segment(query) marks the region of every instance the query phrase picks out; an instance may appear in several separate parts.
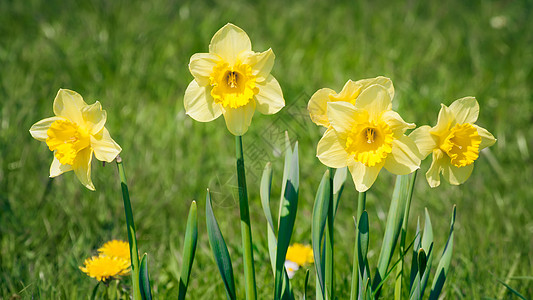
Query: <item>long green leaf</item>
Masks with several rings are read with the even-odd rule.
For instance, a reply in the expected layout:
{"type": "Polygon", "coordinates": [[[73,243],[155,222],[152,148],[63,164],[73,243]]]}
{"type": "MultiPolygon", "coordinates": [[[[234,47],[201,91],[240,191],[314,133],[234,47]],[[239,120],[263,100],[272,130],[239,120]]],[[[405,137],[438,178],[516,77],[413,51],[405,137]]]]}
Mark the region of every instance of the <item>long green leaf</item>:
{"type": "MultiPolygon", "coordinates": [[[[264,169],[261,181],[260,194],[263,211],[267,220],[267,229],[268,247],[269,253],[272,269],[274,275],[276,272],[276,261],[277,241],[272,215],[270,208],[270,199],[272,176],[272,168],[270,163],[267,163],[264,169]]],[[[294,299],[290,285],[289,279],[285,268],[283,268],[283,274],[282,290],[281,299],[294,299]]]]}
{"type": "Polygon", "coordinates": [[[328,202],[330,191],[330,186],[329,182],[330,178],[330,174],[329,170],[326,170],[318,188],[313,209],[312,224],[312,245],[318,284],[317,290],[320,290],[319,294],[325,299],[324,276],[324,267],[321,252],[321,247],[328,211],[328,202]]]}
{"type": "Polygon", "coordinates": [[[231,259],[225,242],[213,212],[211,202],[210,193],[208,189],[206,197],[206,225],[208,233],[209,241],[211,248],[225,287],[227,298],[231,300],[235,300],[236,298],[234,279],[231,259]]]}
{"type": "MultiPolygon", "coordinates": [[[[374,280],[374,285],[380,282],[384,278],[384,274],[386,273],[392,257],[402,226],[403,219],[405,212],[405,206],[407,202],[409,191],[409,175],[398,175],[396,181],[392,199],[389,210],[384,237],[378,261],[378,268],[374,280]]],[[[377,290],[375,286],[373,290],[377,290]]],[[[378,289],[377,295],[379,295],[379,291],[378,289]]]]}
{"type": "Polygon", "coordinates": [[[291,163],[284,191],[283,202],[279,217],[279,226],[277,247],[276,256],[275,292],[275,299],[280,299],[282,292],[282,288],[285,258],[287,250],[289,246],[297,211],[299,188],[299,173],[298,150],[298,142],[296,142],[291,158],[291,163]]]}
{"type": "Polygon", "coordinates": [[[140,284],[141,296],[143,300],[150,300],[152,299],[151,290],[149,279],[149,275],[147,263],[147,254],[145,253],[142,258],[140,264],[140,276],[139,280],[140,284]]]}
{"type": "Polygon", "coordinates": [[[344,168],[336,169],[333,181],[333,197],[334,209],[334,217],[336,214],[340,197],[341,197],[344,187],[348,172],[347,167],[344,168]]]}
{"type": "Polygon", "coordinates": [[[453,251],[454,226],[456,214],[456,207],[454,204],[450,228],[450,233],[445,247],[441,258],[439,262],[433,282],[431,292],[429,298],[431,300],[437,300],[441,292],[449,271],[450,264],[453,251]]]}
{"type": "Polygon", "coordinates": [[[427,254],[427,265],[426,269],[421,278],[421,297],[423,297],[427,284],[431,270],[432,265],[434,256],[433,245],[433,232],[430,217],[427,208],[425,210],[425,219],[423,235],[421,245],[424,250],[427,254]]]}
{"type": "Polygon", "coordinates": [[[306,300],[307,298],[307,289],[309,278],[309,273],[310,275],[309,269],[306,269],[306,273],[304,283],[304,291],[302,300],[306,300]]]}
{"type": "Polygon", "coordinates": [[[189,283],[189,281],[196,250],[198,233],[197,208],[196,202],[194,200],[191,204],[187,221],[184,243],[182,265],[180,278],[179,283],[179,294],[178,299],[181,300],[185,299],[185,297],[189,283]]]}

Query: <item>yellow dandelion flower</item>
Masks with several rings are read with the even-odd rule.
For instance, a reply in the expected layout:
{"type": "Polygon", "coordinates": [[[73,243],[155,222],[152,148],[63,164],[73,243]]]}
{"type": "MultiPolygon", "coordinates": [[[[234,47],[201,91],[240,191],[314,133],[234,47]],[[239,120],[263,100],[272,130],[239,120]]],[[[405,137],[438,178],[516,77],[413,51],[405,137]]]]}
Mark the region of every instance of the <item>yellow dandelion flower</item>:
{"type": "Polygon", "coordinates": [[[424,159],[432,152],[432,162],[431,166],[426,174],[426,179],[431,187],[436,187],[440,185],[440,173],[450,184],[457,185],[464,183],[472,173],[474,165],[474,161],[478,158],[481,150],[494,144],[496,140],[492,134],[485,129],[474,124],[477,120],[479,113],[479,105],[474,97],[467,97],[454,101],[449,107],[442,105],[438,117],[437,126],[431,127],[426,125],[416,129],[410,135],[417,145],[424,159]]]}
{"type": "Polygon", "coordinates": [[[209,47],[209,53],[196,53],[190,58],[189,69],[195,79],[187,87],[184,98],[185,112],[194,119],[201,122],[209,122],[223,115],[228,129],[233,135],[239,136],[244,134],[248,129],[256,108],[263,114],[273,114],[279,111],[285,104],[281,88],[278,82],[270,73],[274,63],[275,55],[271,49],[260,53],[252,51],[250,38],[242,29],[232,24],[227,24],[214,34],[209,47]]]}
{"type": "Polygon", "coordinates": [[[102,256],[116,257],[121,258],[125,260],[130,261],[130,253],[129,246],[128,242],[123,241],[119,240],[112,240],[107,242],[102,246],[102,247],[98,249],[99,254],[102,256]]]}
{"type": "Polygon", "coordinates": [[[357,190],[363,192],[369,189],[375,181],[380,171],[383,167],[393,174],[402,175],[408,174],[419,168],[420,162],[420,153],[414,142],[404,134],[406,130],[414,128],[415,124],[405,122],[398,113],[391,110],[392,105],[389,91],[381,85],[375,84],[363,90],[356,100],[355,105],[349,102],[340,101],[327,103],[327,117],[331,126],[324,134],[317,147],[317,156],[322,163],[333,168],[342,168],[348,166],[357,190]]]}
{"type": "Polygon", "coordinates": [[[294,243],[288,247],[286,257],[286,261],[290,261],[297,264],[298,266],[302,266],[306,264],[314,262],[313,251],[311,246],[298,243],[294,243]]]}
{"type": "Polygon", "coordinates": [[[93,256],[93,257],[86,259],[83,268],[81,265],[79,268],[90,277],[95,278],[99,281],[106,281],[111,278],[128,274],[130,265],[129,261],[117,257],[101,256],[93,256]]]}
{"type": "Polygon", "coordinates": [[[333,90],[329,88],[323,88],[314,93],[308,104],[308,109],[311,119],[315,124],[329,128],[330,124],[328,120],[327,111],[327,104],[330,102],[335,102],[339,101],[348,102],[352,104],[355,104],[357,98],[363,90],[374,84],[378,84],[386,88],[389,94],[391,99],[394,99],[394,89],[391,79],[382,76],[374,78],[364,79],[356,81],[348,80],[340,93],[337,93],[333,90]]]}
{"type": "Polygon", "coordinates": [[[91,164],[93,153],[99,161],[112,162],[121,151],[121,147],[113,140],[105,127],[106,117],[106,112],[98,101],[91,105],[86,104],[82,97],[76,92],[64,89],[60,89],[54,101],[53,108],[55,117],[47,118],[35,123],[30,129],[30,133],[35,139],[45,142],[54,155],[50,170],[50,177],[55,177],[73,169],[80,182],[89,189],[94,191],[94,186],[91,180],[91,164]]]}

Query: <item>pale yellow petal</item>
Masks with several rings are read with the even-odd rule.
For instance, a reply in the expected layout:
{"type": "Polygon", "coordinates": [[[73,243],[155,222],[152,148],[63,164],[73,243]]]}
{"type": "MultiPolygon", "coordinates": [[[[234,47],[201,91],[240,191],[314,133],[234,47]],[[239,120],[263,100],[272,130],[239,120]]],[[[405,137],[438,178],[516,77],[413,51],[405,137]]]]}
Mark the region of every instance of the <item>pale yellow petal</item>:
{"type": "Polygon", "coordinates": [[[345,149],[341,143],[342,142],[333,128],[331,128],[326,131],[321,139],[318,144],[317,149],[317,156],[321,162],[325,165],[329,167],[336,168],[342,168],[348,165],[349,156],[345,149]]]}
{"type": "Polygon", "coordinates": [[[449,107],[450,110],[455,117],[456,122],[459,124],[470,123],[472,124],[476,122],[479,114],[479,105],[474,97],[464,97],[466,98],[459,99],[453,102],[449,107]]]}
{"type": "Polygon", "coordinates": [[[359,95],[361,91],[361,86],[357,84],[351,80],[348,80],[341,91],[341,92],[334,96],[337,102],[338,101],[344,101],[349,102],[353,104],[355,103],[355,100],[359,95]]]}
{"type": "Polygon", "coordinates": [[[496,142],[496,138],[487,130],[477,125],[472,125],[477,129],[478,133],[482,139],[479,148],[480,150],[493,145],[496,142]]]}
{"type": "Polygon", "coordinates": [[[437,137],[431,134],[430,135],[431,127],[427,125],[424,125],[414,130],[409,136],[413,140],[417,146],[421,154],[422,159],[424,159],[438,147],[437,145],[438,141],[437,137]]]}
{"type": "Polygon", "coordinates": [[[264,81],[268,79],[271,71],[274,64],[275,56],[272,50],[268,49],[269,50],[259,53],[255,53],[253,52],[246,56],[243,62],[245,64],[249,64],[252,68],[252,74],[256,77],[256,81],[260,82],[264,81]]]}
{"type": "Polygon", "coordinates": [[[74,91],[69,90],[65,89],[60,89],[54,101],[53,110],[56,116],[63,117],[79,125],[83,125],[83,120],[81,111],[83,107],[87,106],[81,95],[74,91]]]}
{"type": "Polygon", "coordinates": [[[470,176],[472,172],[474,167],[473,163],[469,165],[462,167],[457,167],[453,165],[447,160],[443,165],[443,176],[450,184],[454,185],[458,185],[464,183],[470,176]]]}
{"type": "Polygon", "coordinates": [[[438,120],[436,126],[431,129],[430,132],[436,135],[446,137],[448,134],[451,127],[451,126],[455,125],[455,118],[451,111],[445,105],[441,104],[441,110],[439,111],[438,120]]]}
{"type": "Polygon", "coordinates": [[[251,121],[255,111],[255,101],[250,101],[247,105],[234,109],[228,108],[224,113],[224,118],[228,129],[232,134],[236,136],[240,136],[244,135],[247,131],[251,123],[251,121]]]}
{"type": "Polygon", "coordinates": [[[440,172],[441,174],[443,168],[442,165],[444,161],[444,159],[448,159],[440,149],[437,149],[433,151],[432,156],[432,163],[429,169],[426,174],[426,178],[430,187],[434,188],[439,186],[440,184],[440,172]]]}
{"type": "Polygon", "coordinates": [[[385,111],[391,109],[392,105],[390,96],[387,90],[383,86],[379,85],[371,85],[371,86],[362,91],[355,103],[355,108],[364,110],[368,111],[371,120],[378,120],[381,114],[385,111]]]}
{"type": "Polygon", "coordinates": [[[237,59],[239,54],[243,51],[251,51],[251,42],[247,34],[240,28],[230,23],[228,23],[223,27],[215,33],[213,37],[209,46],[209,53],[216,54],[231,65],[234,65],[237,59]]]}
{"type": "Polygon", "coordinates": [[[50,169],[50,176],[51,178],[56,177],[64,173],[72,170],[72,166],[70,165],[65,165],[61,164],[57,158],[55,157],[55,153],[54,151],[54,156],[50,169]]]}
{"type": "Polygon", "coordinates": [[[89,189],[94,191],[95,189],[91,179],[91,165],[93,150],[89,147],[79,151],[74,162],[73,169],[76,175],[82,184],[89,189]]]}
{"type": "Polygon", "coordinates": [[[331,125],[338,133],[342,135],[350,131],[355,123],[365,122],[368,118],[368,115],[366,111],[357,110],[354,106],[348,102],[327,102],[327,111],[328,119],[331,125]]]}
{"type": "Polygon", "coordinates": [[[382,115],[382,120],[386,122],[387,124],[394,133],[395,134],[404,134],[406,130],[415,128],[417,126],[413,123],[409,123],[405,122],[401,116],[396,112],[391,110],[387,110],[389,111],[385,111],[382,115]]]}
{"type": "Polygon", "coordinates": [[[213,98],[210,93],[210,87],[200,87],[197,82],[193,80],[186,89],[184,99],[184,106],[187,114],[197,121],[204,122],[208,122],[213,120],[219,117],[222,113],[222,105],[215,103],[213,98]]]}
{"type": "Polygon", "coordinates": [[[256,85],[259,90],[259,93],[255,95],[255,99],[257,102],[257,109],[260,113],[265,114],[272,114],[276,113],[280,110],[285,106],[285,102],[281,88],[277,80],[270,74],[265,81],[261,82],[256,85]]]}
{"type": "Polygon", "coordinates": [[[394,87],[392,82],[389,78],[381,76],[379,76],[375,78],[364,79],[356,81],[355,83],[361,86],[362,91],[372,85],[377,84],[383,86],[388,92],[390,96],[391,100],[394,99],[395,91],[394,92],[394,87]]]}
{"type": "Polygon", "coordinates": [[[108,162],[112,162],[121,151],[122,149],[111,137],[107,129],[103,127],[103,130],[90,138],[91,146],[93,148],[95,156],[98,160],[108,162]]]}
{"type": "Polygon", "coordinates": [[[81,109],[83,120],[84,118],[84,123],[86,127],[90,134],[95,134],[101,131],[105,124],[107,115],[105,110],[103,110],[101,105],[97,100],[94,104],[85,106],[81,109]]]}
{"type": "Polygon", "coordinates": [[[221,59],[216,55],[209,53],[196,53],[191,57],[189,65],[189,69],[192,75],[193,75],[199,86],[206,86],[210,85],[210,81],[209,77],[213,71],[213,69],[221,59]]]}
{"type": "Polygon", "coordinates": [[[310,114],[311,120],[316,124],[328,128],[330,125],[328,120],[327,111],[327,103],[330,101],[329,96],[335,94],[334,90],[327,88],[322,88],[313,94],[308,104],[308,110],[310,114]]]}
{"type": "Polygon", "coordinates": [[[351,161],[348,167],[352,176],[357,192],[364,192],[368,190],[372,186],[384,164],[385,163],[381,163],[373,167],[368,167],[361,163],[353,161],[351,161]]]}
{"type": "Polygon", "coordinates": [[[48,137],[47,132],[50,127],[52,123],[58,120],[62,120],[65,118],[59,117],[50,117],[52,118],[47,118],[39,121],[33,125],[32,126],[29,131],[32,137],[40,141],[45,141],[48,137]]]}
{"type": "Polygon", "coordinates": [[[392,152],[387,156],[384,167],[390,172],[397,175],[405,175],[419,169],[421,161],[420,157],[421,157],[419,150],[416,145],[412,139],[404,135],[402,135],[394,140],[392,144],[392,152]]]}

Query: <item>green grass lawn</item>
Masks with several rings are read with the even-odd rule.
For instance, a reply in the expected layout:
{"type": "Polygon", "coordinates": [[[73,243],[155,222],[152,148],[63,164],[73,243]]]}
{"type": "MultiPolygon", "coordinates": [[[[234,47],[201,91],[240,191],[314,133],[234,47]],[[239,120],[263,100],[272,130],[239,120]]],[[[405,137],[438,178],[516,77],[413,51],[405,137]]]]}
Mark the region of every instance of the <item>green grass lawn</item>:
{"type": "MultiPolygon", "coordinates": [[[[533,4],[529,1],[373,1],[314,1],[287,3],[283,1],[96,1],[0,1],[0,299],[87,299],[96,283],[77,268],[104,242],[114,238],[127,240],[122,200],[116,166],[93,162],[94,193],[81,186],[72,171],[49,182],[48,172],[52,154],[44,144],[33,139],[27,130],[37,121],[53,115],[52,104],[59,87],[78,91],[89,104],[99,99],[108,113],[107,128],[123,150],[141,253],[147,252],[155,299],[176,298],[187,212],[192,199],[199,204],[199,243],[188,292],[189,299],[225,299],[224,288],[210,250],[205,227],[205,190],[212,189],[214,210],[229,247],[237,277],[238,296],[243,297],[241,247],[234,156],[234,137],[227,131],[222,117],[211,123],[199,123],[184,114],[183,94],[192,77],[187,69],[191,54],[207,51],[212,34],[229,21],[246,30],[256,51],[272,48],[277,58],[272,72],[283,88],[287,107],[274,116],[256,115],[244,139],[259,299],[272,299],[274,282],[268,257],[265,220],[259,201],[259,176],[266,161],[274,162],[274,191],[279,191],[283,162],[279,136],[285,129],[300,146],[300,199],[292,242],[311,243],[310,217],[316,190],[325,168],[316,157],[316,145],[323,132],[307,117],[306,104],[318,88],[329,87],[339,91],[346,81],[383,75],[391,78],[397,90],[394,105],[406,121],[434,126],[441,102],[447,105],[463,96],[476,96],[481,107],[478,124],[490,130],[499,141],[481,154],[470,179],[458,188],[445,183],[431,190],[423,178],[430,161],[424,161],[416,186],[409,223],[411,230],[408,239],[412,239],[417,217],[423,217],[424,206],[431,213],[438,255],[447,239],[452,204],[458,204],[451,274],[443,289],[447,299],[511,298],[497,279],[503,280],[527,297],[533,297],[533,166],[530,154],[533,138],[533,20],[533,4]]],[[[336,220],[336,283],[339,300],[349,297],[354,234],[352,216],[356,213],[357,195],[352,180],[348,180],[336,220]]],[[[384,171],[368,194],[367,208],[370,220],[370,263],[376,264],[395,177],[384,171]]],[[[292,281],[298,297],[303,290],[303,270],[292,281]]],[[[381,298],[388,299],[391,289],[381,298]]]]}

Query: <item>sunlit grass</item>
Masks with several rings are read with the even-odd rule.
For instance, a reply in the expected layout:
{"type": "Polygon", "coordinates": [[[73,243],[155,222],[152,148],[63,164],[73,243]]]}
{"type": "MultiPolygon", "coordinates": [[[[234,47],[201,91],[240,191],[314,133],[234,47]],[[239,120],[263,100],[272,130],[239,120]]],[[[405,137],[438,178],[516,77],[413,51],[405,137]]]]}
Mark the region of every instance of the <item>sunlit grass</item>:
{"type": "MultiPolygon", "coordinates": [[[[422,165],[412,205],[409,227],[414,228],[417,216],[422,217],[424,206],[431,212],[436,245],[444,245],[449,225],[449,213],[453,203],[458,203],[451,276],[444,286],[448,299],[498,298],[502,286],[496,279],[506,279],[515,261],[520,261],[511,276],[531,276],[533,267],[533,203],[530,199],[533,168],[530,156],[533,134],[531,126],[533,67],[531,5],[525,1],[503,2],[463,2],[432,4],[426,1],[353,3],[262,1],[253,5],[244,1],[180,1],[168,2],[90,1],[77,4],[60,1],[0,1],[0,298],[18,294],[23,298],[66,299],[87,298],[95,284],[78,269],[90,249],[96,250],[103,242],[114,238],[126,240],[125,223],[116,167],[93,164],[93,180],[98,191],[92,193],[82,187],[71,172],[53,180],[50,191],[45,193],[51,156],[46,146],[32,139],[27,131],[33,123],[52,114],[51,105],[58,88],[76,89],[89,102],[100,100],[109,114],[106,126],[123,149],[141,253],[148,252],[155,299],[176,297],[184,229],[191,200],[198,200],[199,242],[188,291],[190,299],[222,298],[225,292],[209,248],[205,226],[205,187],[210,187],[217,216],[230,215],[218,218],[237,272],[243,272],[239,234],[233,138],[225,129],[222,118],[210,123],[197,123],[184,114],[183,93],[191,78],[187,66],[191,54],[208,50],[206,42],[224,23],[233,22],[248,32],[257,49],[273,48],[277,60],[272,72],[283,88],[288,107],[275,116],[256,115],[250,130],[244,137],[251,214],[259,299],[270,299],[273,283],[266,245],[266,226],[259,202],[259,177],[266,161],[273,161],[274,178],[281,178],[282,158],[274,154],[283,140],[274,134],[287,128],[292,140],[298,139],[300,152],[300,198],[293,242],[310,243],[310,218],[315,191],[325,169],[314,155],[321,132],[308,118],[305,108],[312,93],[323,86],[339,90],[346,81],[385,75],[397,85],[394,106],[407,121],[434,126],[440,102],[447,104],[462,96],[476,96],[482,108],[478,124],[491,130],[499,142],[481,156],[470,179],[460,188],[444,184],[432,193],[423,179],[429,160],[422,165]],[[491,17],[504,16],[508,23],[500,29],[491,27],[491,17]],[[260,145],[259,155],[251,155],[253,145],[260,145]]],[[[348,181],[336,219],[337,296],[344,300],[349,294],[354,233],[352,216],[357,209],[354,185],[348,181]]],[[[367,199],[373,250],[380,244],[394,177],[386,174],[378,179],[367,199]]],[[[533,295],[531,279],[511,279],[508,284],[525,295],[533,295]]],[[[304,270],[293,278],[295,292],[302,292],[304,270]]],[[[378,253],[369,252],[370,265],[376,265],[378,253]]],[[[237,281],[237,295],[244,295],[243,284],[237,281]]],[[[279,191],[280,182],[274,182],[272,191],[279,191]]]]}

